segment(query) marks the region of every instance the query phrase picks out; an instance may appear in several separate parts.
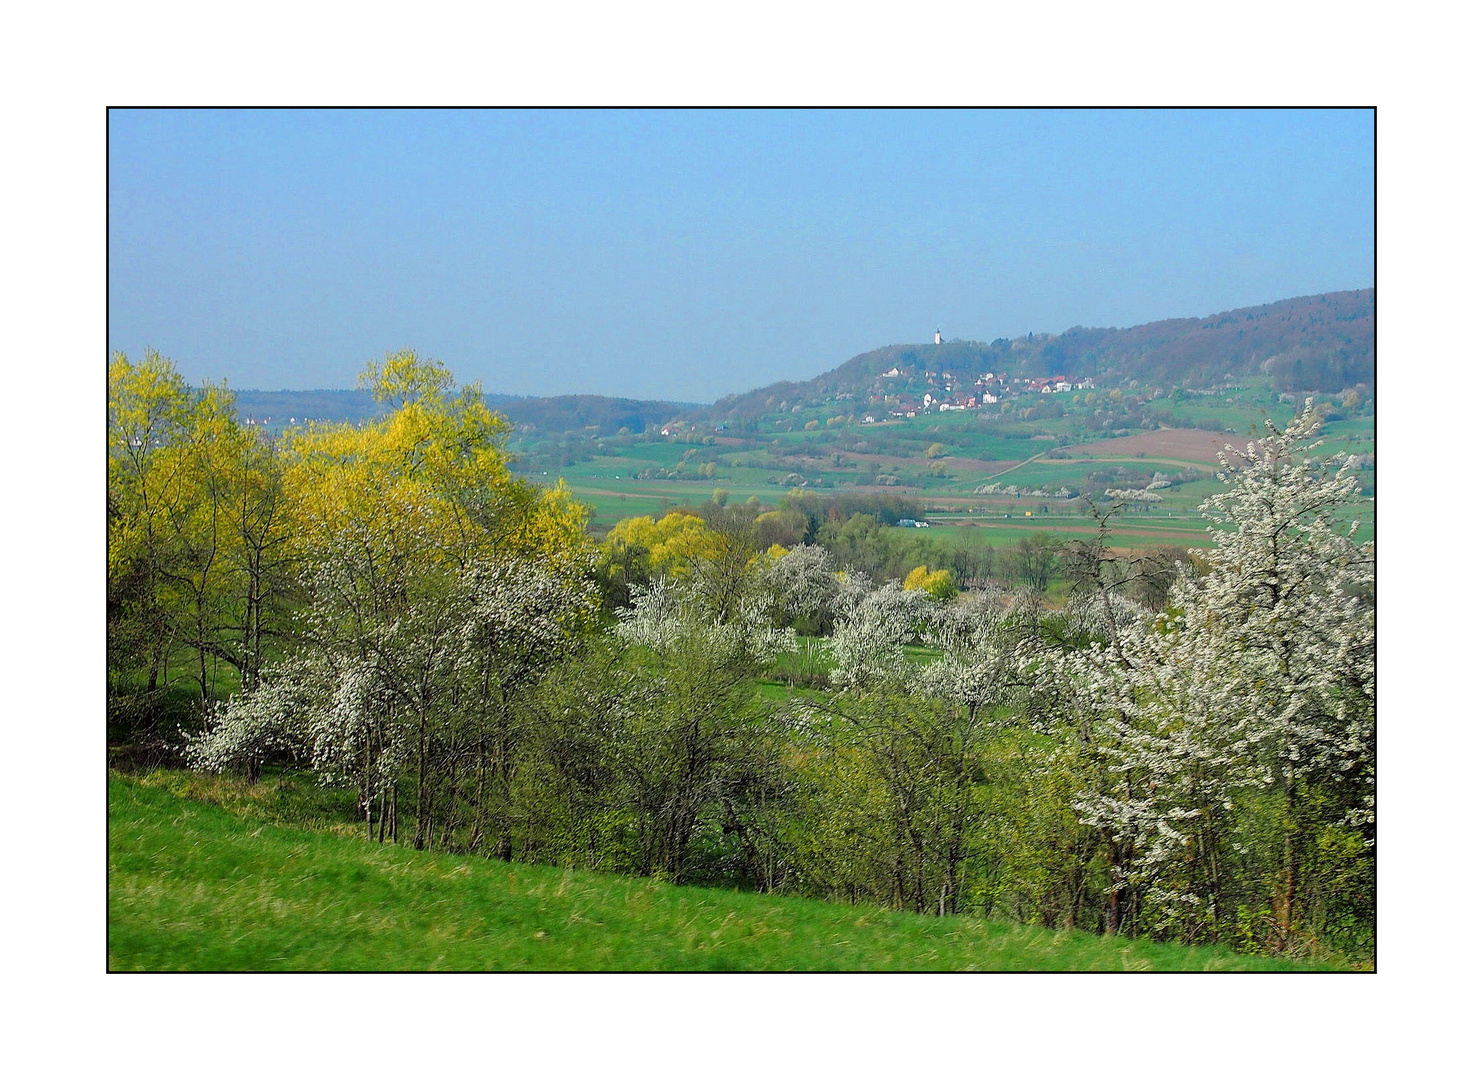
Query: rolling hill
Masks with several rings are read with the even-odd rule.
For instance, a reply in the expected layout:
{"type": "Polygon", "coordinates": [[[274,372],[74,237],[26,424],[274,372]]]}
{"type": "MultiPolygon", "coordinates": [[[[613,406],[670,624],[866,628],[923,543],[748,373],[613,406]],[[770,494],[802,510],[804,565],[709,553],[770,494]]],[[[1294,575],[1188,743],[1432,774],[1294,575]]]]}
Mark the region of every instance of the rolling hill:
{"type": "Polygon", "coordinates": [[[915,386],[931,372],[970,383],[985,371],[1016,378],[1042,378],[1054,375],[1096,379],[1101,384],[1135,382],[1169,386],[1214,386],[1229,377],[1265,373],[1279,390],[1334,392],[1349,386],[1374,384],[1375,291],[1371,288],[1296,298],[1194,318],[1169,319],[1124,329],[1074,327],[1063,332],[984,342],[953,340],[937,344],[898,344],[872,350],[808,381],[779,383],[719,400],[713,407],[714,419],[748,419],[772,410],[781,402],[812,404],[822,400],[860,400],[872,394],[915,386]]]}

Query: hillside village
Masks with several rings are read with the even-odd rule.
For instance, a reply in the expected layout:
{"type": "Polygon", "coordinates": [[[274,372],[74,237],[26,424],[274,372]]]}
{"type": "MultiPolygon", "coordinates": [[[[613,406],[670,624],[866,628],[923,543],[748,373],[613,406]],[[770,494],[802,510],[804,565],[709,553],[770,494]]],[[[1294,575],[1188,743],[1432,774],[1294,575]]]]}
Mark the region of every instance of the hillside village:
{"type": "MultiPolygon", "coordinates": [[[[1035,378],[1012,377],[986,372],[976,378],[967,392],[962,389],[963,381],[950,374],[927,371],[919,378],[927,385],[920,395],[920,406],[915,392],[895,392],[895,387],[886,386],[886,380],[910,381],[911,375],[895,366],[881,373],[867,401],[868,406],[882,406],[892,417],[913,419],[920,413],[966,411],[998,403],[1004,398],[1025,394],[1049,394],[1096,388],[1094,381],[1088,378],[1072,379],[1064,375],[1035,378]]],[[[875,416],[867,414],[862,423],[877,423],[875,416]]]]}

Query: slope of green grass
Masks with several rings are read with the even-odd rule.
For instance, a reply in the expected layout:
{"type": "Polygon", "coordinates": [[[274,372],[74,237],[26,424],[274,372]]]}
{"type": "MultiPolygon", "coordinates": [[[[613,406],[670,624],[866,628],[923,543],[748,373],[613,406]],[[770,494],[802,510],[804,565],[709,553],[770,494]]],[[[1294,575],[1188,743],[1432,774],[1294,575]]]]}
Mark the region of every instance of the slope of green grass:
{"type": "Polygon", "coordinates": [[[109,786],[109,970],[118,971],[480,970],[487,971],[717,970],[930,971],[962,970],[1265,971],[1319,969],[1278,959],[1240,956],[1225,950],[1111,940],[1082,933],[996,925],[968,917],[934,918],[806,900],[673,886],[653,881],[420,852],[358,840],[347,826],[314,830],[273,823],[296,814],[328,825],[342,808],[334,795],[272,781],[254,789],[232,782],[164,773],[141,779],[112,775],[109,786]]]}

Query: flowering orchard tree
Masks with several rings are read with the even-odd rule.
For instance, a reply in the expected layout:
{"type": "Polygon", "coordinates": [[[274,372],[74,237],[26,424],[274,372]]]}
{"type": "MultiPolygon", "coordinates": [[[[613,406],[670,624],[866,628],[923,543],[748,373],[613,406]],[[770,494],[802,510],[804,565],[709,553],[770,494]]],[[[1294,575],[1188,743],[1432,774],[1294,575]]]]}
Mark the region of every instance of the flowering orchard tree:
{"type": "Polygon", "coordinates": [[[190,747],[192,765],[216,771],[243,767],[253,779],[263,758],[278,750],[307,760],[324,783],[356,787],[370,836],[396,834],[395,787],[409,769],[416,778],[415,846],[429,845],[436,825],[474,849],[490,838],[497,854],[508,855],[508,839],[501,827],[500,806],[512,782],[518,729],[514,714],[516,698],[573,648],[595,610],[595,590],[539,564],[477,563],[453,580],[424,584],[420,594],[399,604],[394,619],[359,618],[358,592],[333,585],[334,567],[324,567],[314,604],[305,615],[308,643],[291,661],[270,672],[259,687],[220,706],[208,731],[190,747]]]}
{"type": "Polygon", "coordinates": [[[775,629],[769,617],[767,597],[760,592],[751,593],[741,601],[730,619],[723,621],[712,613],[707,594],[697,581],[661,577],[650,584],[630,586],[634,606],[619,611],[620,620],[614,632],[627,643],[640,646],[664,658],[680,653],[701,653],[717,666],[751,667],[768,662],[780,652],[796,651],[796,633],[791,628],[775,629]]]}
{"type": "Polygon", "coordinates": [[[970,721],[977,721],[983,713],[1005,700],[1011,687],[1021,679],[1022,661],[1017,613],[1002,603],[997,594],[972,592],[962,594],[956,603],[938,607],[926,634],[927,641],[942,651],[942,656],[917,672],[913,685],[920,695],[941,698],[967,710],[970,721]]]}
{"type": "Polygon", "coordinates": [[[912,675],[912,668],[903,651],[903,645],[920,638],[931,619],[937,604],[926,591],[904,590],[898,582],[891,582],[865,596],[837,622],[829,644],[837,666],[831,677],[836,686],[848,689],[863,689],[873,687],[906,687],[912,675]]]}
{"type": "Polygon", "coordinates": [[[1109,835],[1113,879],[1108,924],[1115,931],[1136,898],[1146,927],[1195,939],[1245,934],[1277,948],[1290,947],[1301,923],[1316,931],[1330,903],[1323,881],[1333,851],[1372,863],[1374,810],[1375,664],[1374,547],[1353,539],[1358,525],[1339,522],[1357,495],[1350,461],[1312,457],[1319,421],[1310,404],[1286,429],[1222,455],[1224,489],[1203,505],[1214,544],[1203,578],[1187,573],[1172,587],[1167,611],[1135,626],[1120,626],[1110,643],[1065,655],[1061,669],[1075,690],[1073,707],[1105,767],[1077,802],[1084,821],[1109,835]]]}
{"type": "Polygon", "coordinates": [[[833,555],[825,548],[806,544],[797,546],[778,556],[769,558],[763,571],[763,584],[772,596],[774,622],[816,633],[831,626],[835,604],[844,584],[836,573],[833,555]]]}

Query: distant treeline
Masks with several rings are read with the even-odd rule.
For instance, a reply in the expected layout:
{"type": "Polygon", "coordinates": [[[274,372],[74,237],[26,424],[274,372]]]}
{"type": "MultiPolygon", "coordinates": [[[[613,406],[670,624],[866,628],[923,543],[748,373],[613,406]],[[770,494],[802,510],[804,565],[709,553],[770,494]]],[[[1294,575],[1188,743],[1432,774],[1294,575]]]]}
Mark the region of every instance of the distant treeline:
{"type": "MultiPolygon", "coordinates": [[[[553,397],[523,397],[499,394],[485,394],[486,405],[509,418],[518,427],[546,435],[580,431],[601,435],[614,435],[624,429],[639,434],[649,426],[692,414],[703,407],[690,403],[613,398],[596,395],[565,395],[553,397]]],[[[319,421],[359,423],[380,418],[390,411],[364,390],[340,390],[280,391],[239,390],[233,394],[240,416],[260,422],[319,421]]]]}
{"type": "Polygon", "coordinates": [[[625,429],[631,433],[642,433],[650,424],[660,424],[701,411],[703,406],[689,403],[604,397],[596,395],[564,395],[555,397],[490,400],[490,406],[510,418],[519,427],[528,427],[543,434],[582,430],[597,435],[614,435],[625,429]]]}

